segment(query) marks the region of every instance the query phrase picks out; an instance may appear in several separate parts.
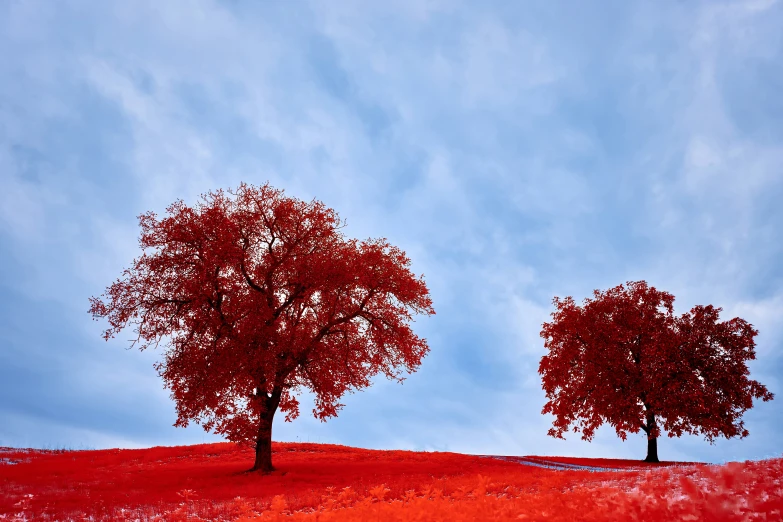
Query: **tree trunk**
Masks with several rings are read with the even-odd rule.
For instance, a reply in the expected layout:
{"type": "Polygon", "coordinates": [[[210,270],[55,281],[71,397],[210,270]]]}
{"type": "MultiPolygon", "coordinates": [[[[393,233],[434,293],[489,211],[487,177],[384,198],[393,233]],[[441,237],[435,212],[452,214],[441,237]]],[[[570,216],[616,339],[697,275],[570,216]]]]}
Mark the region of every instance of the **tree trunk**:
{"type": "Polygon", "coordinates": [[[645,430],[644,430],[647,435],[647,455],[643,462],[658,463],[657,438],[652,436],[653,431],[655,427],[655,417],[654,413],[648,411],[647,416],[647,424],[645,430]]]}
{"type": "Polygon", "coordinates": [[[657,438],[648,436],[647,453],[646,459],[645,457],[644,462],[648,462],[657,463],[659,462],[657,448],[657,438]]]}
{"type": "Polygon", "coordinates": [[[257,398],[261,403],[261,411],[259,415],[259,425],[256,440],[255,448],[256,452],[254,465],[249,471],[253,472],[258,471],[264,473],[268,473],[275,470],[272,464],[272,432],[273,418],[280,401],[282,389],[274,389],[270,397],[265,391],[257,398]]]}
{"type": "Polygon", "coordinates": [[[270,414],[266,414],[260,420],[255,449],[255,461],[253,467],[250,471],[259,471],[265,473],[273,471],[275,469],[272,465],[272,448],[271,444],[272,428],[272,423],[274,411],[270,414]]]}

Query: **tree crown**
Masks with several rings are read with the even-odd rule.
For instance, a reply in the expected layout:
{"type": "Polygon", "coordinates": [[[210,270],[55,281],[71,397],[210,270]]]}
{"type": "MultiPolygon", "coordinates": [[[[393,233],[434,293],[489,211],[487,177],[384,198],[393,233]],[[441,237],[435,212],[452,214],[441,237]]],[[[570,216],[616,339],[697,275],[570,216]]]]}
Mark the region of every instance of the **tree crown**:
{"type": "Polygon", "coordinates": [[[168,216],[160,220],[152,211],[139,216],[141,255],[100,298],[90,298],[93,318],[107,317],[110,327],[103,333],[107,341],[131,322],[138,336],[132,343],[143,350],[168,338],[164,359],[155,366],[176,403],[179,427],[194,421],[235,441],[253,440],[257,416],[274,401],[291,421],[299,412],[295,391],[306,387],[316,394],[315,416],[322,419],[336,415],[341,405],[337,401],[345,392],[366,387],[377,372],[402,382],[399,367],[413,373],[429,349],[425,341],[414,334],[409,325],[413,313],[435,314],[423,276],[417,278],[409,271],[410,261],[402,250],[389,244],[386,239],[348,240],[339,232],[343,225],[335,212],[317,201],[306,203],[287,196],[266,184],[258,188],[244,183],[235,191],[209,193],[192,209],[179,200],[167,208],[168,216]]]}
{"type": "MultiPolygon", "coordinates": [[[[555,419],[549,435],[559,438],[574,424],[573,432],[582,432],[584,440],[591,440],[596,429],[606,421],[624,441],[628,432],[647,431],[646,421],[652,414],[654,419],[661,419],[669,437],[701,433],[712,443],[717,435],[747,437],[741,416],[752,404],[752,399],[772,400],[773,396],[762,384],[750,379],[746,362],[755,358],[755,337],[759,332],[741,317],[719,322],[720,307],[698,306],[676,318],[673,313],[674,296],[639,281],[617,286],[603,292],[595,290],[593,299],[585,299],[583,306],[577,306],[572,297],[552,299],[556,309],[552,314],[553,321],[543,324],[541,335],[549,352],[540,360],[539,371],[548,401],[541,412],[555,414],[555,419]]],[[[649,436],[659,436],[659,427],[656,421],[649,436]]]]}

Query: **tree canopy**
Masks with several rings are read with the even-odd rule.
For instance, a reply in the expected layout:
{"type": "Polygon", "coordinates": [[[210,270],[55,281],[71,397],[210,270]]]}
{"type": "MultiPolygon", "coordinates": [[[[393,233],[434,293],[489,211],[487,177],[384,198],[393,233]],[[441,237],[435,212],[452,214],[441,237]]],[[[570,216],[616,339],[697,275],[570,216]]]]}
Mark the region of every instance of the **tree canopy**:
{"type": "Polygon", "coordinates": [[[573,432],[581,432],[583,440],[591,440],[597,428],[606,421],[624,441],[628,433],[646,432],[648,440],[648,461],[657,461],[657,440],[662,426],[671,438],[685,433],[702,434],[711,444],[717,436],[744,438],[748,435],[741,417],[753,404],[753,399],[772,400],[774,395],[757,381],[749,379],[747,361],[755,359],[755,336],[759,333],[746,321],[737,317],[727,321],[719,321],[720,308],[699,305],[678,317],[673,314],[674,296],[638,281],[594,293],[594,299],[586,299],[581,307],[570,297],[552,299],[556,309],[541,331],[548,353],[540,360],[539,371],[548,401],[541,412],[556,416],[548,435],[559,438],[573,425],[573,432]]]}
{"type": "Polygon", "coordinates": [[[423,276],[414,277],[406,254],[385,239],[347,240],[339,230],[344,226],[335,212],[316,200],[308,203],[287,196],[267,184],[258,187],[242,183],[235,192],[210,192],[192,209],[179,200],[167,208],[167,217],[160,219],[151,211],[139,216],[141,255],[101,297],[90,299],[93,318],[106,318],[111,326],[103,334],[107,341],[132,322],[138,335],[133,344],[143,350],[166,339],[167,352],[156,367],[176,404],[178,427],[193,421],[235,442],[255,442],[257,470],[271,471],[271,428],[275,410],[281,409],[289,422],[300,414],[296,391],[307,388],[317,396],[313,414],[322,420],[337,415],[344,393],[369,386],[371,376],[381,373],[402,383],[401,368],[414,373],[429,350],[426,341],[415,335],[409,325],[413,313],[435,314],[423,276]]]}

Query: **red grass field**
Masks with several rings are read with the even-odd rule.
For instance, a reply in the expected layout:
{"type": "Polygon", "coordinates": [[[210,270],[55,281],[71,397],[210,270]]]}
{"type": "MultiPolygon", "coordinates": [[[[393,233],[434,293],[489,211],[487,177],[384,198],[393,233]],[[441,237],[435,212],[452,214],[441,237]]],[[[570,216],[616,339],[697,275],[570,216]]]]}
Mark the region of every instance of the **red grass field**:
{"type": "Polygon", "coordinates": [[[250,521],[427,520],[461,521],[476,520],[687,520],[698,521],[751,520],[783,521],[783,459],[710,466],[702,464],[668,463],[652,465],[634,461],[556,457],[526,457],[533,461],[629,469],[621,471],[557,471],[497,459],[442,452],[378,451],[323,444],[273,443],[273,462],[278,471],[268,475],[243,473],[252,465],[253,453],[230,443],[213,444],[133,450],[49,451],[0,448],[0,520],[250,521]]]}

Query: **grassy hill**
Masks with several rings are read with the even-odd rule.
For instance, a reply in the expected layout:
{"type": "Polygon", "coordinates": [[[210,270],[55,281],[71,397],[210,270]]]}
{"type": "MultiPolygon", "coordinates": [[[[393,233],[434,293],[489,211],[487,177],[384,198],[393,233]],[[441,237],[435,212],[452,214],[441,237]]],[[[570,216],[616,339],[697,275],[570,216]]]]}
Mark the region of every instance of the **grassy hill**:
{"type": "Polygon", "coordinates": [[[297,521],[362,520],[723,520],[782,520],[783,505],[783,458],[713,466],[707,464],[667,462],[656,464],[610,459],[585,459],[533,456],[498,458],[443,452],[383,451],[324,444],[273,443],[275,472],[265,475],[245,472],[253,463],[253,452],[230,443],[127,450],[52,451],[0,448],[0,520],[113,520],[144,521],[208,520],[223,521],[275,520],[297,521]]]}

